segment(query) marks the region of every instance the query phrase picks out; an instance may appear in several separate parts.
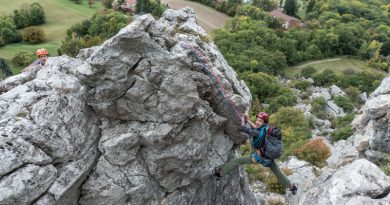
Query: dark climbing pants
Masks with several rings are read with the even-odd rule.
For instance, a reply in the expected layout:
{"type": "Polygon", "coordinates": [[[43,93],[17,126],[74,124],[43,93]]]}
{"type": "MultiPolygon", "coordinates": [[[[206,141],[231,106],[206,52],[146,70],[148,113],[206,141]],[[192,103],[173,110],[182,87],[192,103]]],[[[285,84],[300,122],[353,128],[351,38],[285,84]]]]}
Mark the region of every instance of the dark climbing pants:
{"type": "MultiPolygon", "coordinates": [[[[235,168],[241,165],[248,164],[258,164],[258,163],[253,157],[253,156],[246,155],[246,156],[239,157],[230,161],[222,167],[224,175],[226,176],[228,174],[235,168]]],[[[282,184],[284,188],[289,188],[291,184],[287,177],[282,171],[279,167],[276,162],[273,161],[270,167],[271,170],[275,175],[280,183],[282,184]]]]}

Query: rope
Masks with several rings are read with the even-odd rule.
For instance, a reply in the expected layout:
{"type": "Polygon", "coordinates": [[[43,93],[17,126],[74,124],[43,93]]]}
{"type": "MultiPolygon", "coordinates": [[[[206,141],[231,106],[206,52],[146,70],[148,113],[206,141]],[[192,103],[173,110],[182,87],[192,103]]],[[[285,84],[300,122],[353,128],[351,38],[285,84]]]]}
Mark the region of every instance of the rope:
{"type": "Polygon", "coordinates": [[[223,99],[228,102],[230,106],[229,106],[234,113],[237,118],[241,121],[241,124],[243,124],[243,119],[242,115],[237,109],[231,99],[226,93],[226,91],[221,81],[217,75],[213,72],[212,67],[209,62],[205,56],[200,50],[193,46],[181,44],[182,47],[190,50],[190,54],[193,54],[197,61],[202,64],[203,70],[204,71],[208,74],[208,76],[213,84],[217,87],[218,92],[222,95],[223,99]]]}

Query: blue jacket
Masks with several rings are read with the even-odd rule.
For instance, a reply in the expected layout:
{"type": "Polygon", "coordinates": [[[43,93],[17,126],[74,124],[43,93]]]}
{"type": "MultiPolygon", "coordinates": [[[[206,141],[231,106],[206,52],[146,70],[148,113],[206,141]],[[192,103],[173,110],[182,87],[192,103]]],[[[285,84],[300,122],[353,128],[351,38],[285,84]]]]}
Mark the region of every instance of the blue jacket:
{"type": "Polygon", "coordinates": [[[266,129],[268,126],[268,124],[264,124],[259,128],[251,128],[247,126],[244,125],[243,128],[244,133],[248,134],[249,135],[253,138],[252,143],[252,147],[257,148],[254,145],[254,144],[257,140],[260,134],[262,129],[264,129],[262,138],[260,142],[258,147],[262,147],[264,145],[265,141],[266,129]]]}

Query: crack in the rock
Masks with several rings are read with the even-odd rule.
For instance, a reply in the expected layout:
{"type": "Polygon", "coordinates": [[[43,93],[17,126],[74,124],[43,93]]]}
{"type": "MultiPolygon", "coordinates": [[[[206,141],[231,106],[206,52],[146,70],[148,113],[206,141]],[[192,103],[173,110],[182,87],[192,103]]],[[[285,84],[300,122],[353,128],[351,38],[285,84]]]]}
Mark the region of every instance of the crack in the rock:
{"type": "Polygon", "coordinates": [[[143,162],[146,162],[144,163],[143,163],[147,172],[147,178],[151,181],[152,181],[158,185],[161,191],[165,193],[167,192],[166,188],[159,184],[158,182],[151,174],[149,170],[149,167],[144,158],[142,153],[144,148],[148,149],[146,148],[148,147],[144,147],[140,146],[139,151],[137,155],[138,155],[140,159],[141,158],[143,162]]]}
{"type": "Polygon", "coordinates": [[[147,57],[143,57],[142,54],[140,54],[141,56],[134,65],[130,65],[128,62],[124,62],[126,65],[130,67],[130,68],[127,73],[127,77],[128,76],[138,67],[140,62],[147,57]]]}
{"type": "Polygon", "coordinates": [[[25,164],[20,164],[22,165],[18,166],[2,175],[1,177],[0,175],[0,181],[4,178],[10,175],[18,170],[27,166],[28,165],[35,165],[41,167],[49,165],[51,165],[51,163],[23,163],[25,164]]]}
{"type": "Polygon", "coordinates": [[[53,200],[55,200],[55,199],[54,195],[46,191],[51,187],[49,186],[50,187],[37,198],[33,201],[32,202],[31,204],[36,204],[38,200],[46,194],[47,194],[53,197],[53,200]]]}
{"type": "MultiPolygon", "coordinates": [[[[114,167],[117,167],[119,170],[124,176],[124,177],[129,184],[131,187],[132,185],[132,184],[127,177],[123,171],[120,167],[119,165],[115,165],[110,162],[105,156],[106,155],[102,154],[101,157],[103,157],[107,163],[114,167]]],[[[107,175],[107,173],[103,172],[103,175],[110,179],[111,179],[112,183],[118,186],[119,187],[123,188],[123,189],[125,193],[127,189],[128,188],[115,182],[116,180],[113,178],[107,175]]]]}

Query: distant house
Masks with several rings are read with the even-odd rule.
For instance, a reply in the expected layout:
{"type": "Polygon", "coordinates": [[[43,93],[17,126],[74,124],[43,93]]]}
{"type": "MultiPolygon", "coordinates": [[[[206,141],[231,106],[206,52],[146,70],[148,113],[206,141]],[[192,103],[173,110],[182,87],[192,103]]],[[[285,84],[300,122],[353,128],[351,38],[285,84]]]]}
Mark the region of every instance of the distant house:
{"type": "Polygon", "coordinates": [[[269,13],[276,18],[278,18],[284,21],[283,25],[282,25],[285,29],[289,28],[292,24],[302,24],[302,22],[298,19],[294,17],[288,15],[282,12],[281,8],[278,8],[274,10],[269,13]]]}

